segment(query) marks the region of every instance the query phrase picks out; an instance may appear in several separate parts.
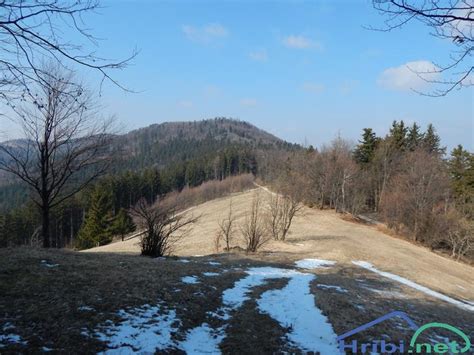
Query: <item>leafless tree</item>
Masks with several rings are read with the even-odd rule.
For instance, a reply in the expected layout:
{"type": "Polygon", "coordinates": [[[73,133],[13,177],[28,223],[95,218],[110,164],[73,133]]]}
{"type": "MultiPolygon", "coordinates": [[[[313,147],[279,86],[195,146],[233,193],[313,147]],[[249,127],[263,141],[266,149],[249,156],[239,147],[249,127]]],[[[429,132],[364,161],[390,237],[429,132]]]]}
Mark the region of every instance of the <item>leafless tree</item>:
{"type": "Polygon", "coordinates": [[[229,203],[229,208],[227,216],[219,222],[219,229],[216,236],[216,249],[219,250],[220,240],[223,240],[226,246],[225,249],[226,251],[230,251],[231,243],[232,242],[235,230],[235,225],[236,217],[233,213],[232,202],[232,198],[229,203]]]}
{"type": "Polygon", "coordinates": [[[135,217],[138,227],[145,231],[141,238],[141,254],[145,256],[157,257],[169,255],[173,252],[174,247],[189,231],[189,227],[196,222],[199,218],[179,211],[179,206],[174,199],[160,199],[153,204],[149,204],[145,199],[141,199],[131,210],[132,215],[135,217]]]}
{"type": "Polygon", "coordinates": [[[268,215],[267,220],[268,228],[272,236],[276,240],[285,240],[291,226],[294,217],[302,210],[303,206],[302,202],[296,195],[282,189],[279,194],[275,194],[271,196],[268,205],[268,215]]]}
{"type": "Polygon", "coordinates": [[[450,63],[446,65],[435,65],[437,69],[430,72],[417,72],[419,77],[431,83],[438,84],[438,88],[434,92],[422,94],[432,96],[444,96],[456,88],[466,87],[474,85],[473,74],[472,56],[474,39],[473,34],[474,12],[474,2],[470,0],[427,0],[423,1],[411,0],[373,0],[373,7],[386,17],[385,26],[378,30],[389,31],[399,28],[412,21],[419,21],[427,25],[431,30],[431,34],[435,37],[451,41],[455,47],[450,56],[450,63]],[[449,77],[442,80],[425,79],[426,74],[444,74],[449,77]]]}
{"type": "Polygon", "coordinates": [[[38,93],[26,96],[24,104],[16,108],[17,119],[23,130],[24,139],[0,145],[0,169],[12,174],[28,185],[33,191],[32,199],[40,211],[42,222],[41,233],[44,247],[50,247],[50,214],[51,210],[73,195],[80,191],[99,176],[105,172],[110,162],[110,156],[107,147],[111,139],[111,122],[100,119],[97,115],[92,96],[80,86],[73,84],[73,77],[71,73],[66,73],[51,65],[48,69],[48,86],[39,86],[38,93]]]}
{"type": "Polygon", "coordinates": [[[33,84],[46,86],[50,84],[49,72],[44,70],[42,63],[47,62],[52,62],[64,68],[78,66],[87,68],[97,72],[101,75],[103,81],[108,80],[121,87],[110,75],[111,70],[124,68],[130,59],[134,57],[135,53],[125,60],[113,62],[94,54],[94,50],[86,45],[77,43],[73,44],[63,34],[61,26],[71,29],[82,37],[85,43],[95,47],[98,40],[88,31],[84,21],[84,15],[94,12],[100,8],[99,0],[2,0],[0,4],[0,40],[2,47],[2,57],[0,61],[0,94],[6,102],[11,104],[11,99],[28,94],[33,84]]]}
{"type": "Polygon", "coordinates": [[[439,207],[445,204],[446,198],[449,191],[449,181],[443,163],[438,157],[432,155],[422,150],[410,153],[406,157],[403,171],[393,178],[387,191],[386,196],[381,205],[381,210],[385,218],[392,227],[399,229],[403,227],[407,229],[413,236],[414,241],[420,241],[424,238],[430,238],[429,227],[432,219],[439,207]]]}
{"type": "Polygon", "coordinates": [[[271,239],[271,236],[266,227],[262,212],[262,204],[261,195],[257,191],[253,197],[251,209],[249,214],[247,215],[243,224],[240,228],[245,242],[247,252],[255,252],[259,249],[271,239]]]}

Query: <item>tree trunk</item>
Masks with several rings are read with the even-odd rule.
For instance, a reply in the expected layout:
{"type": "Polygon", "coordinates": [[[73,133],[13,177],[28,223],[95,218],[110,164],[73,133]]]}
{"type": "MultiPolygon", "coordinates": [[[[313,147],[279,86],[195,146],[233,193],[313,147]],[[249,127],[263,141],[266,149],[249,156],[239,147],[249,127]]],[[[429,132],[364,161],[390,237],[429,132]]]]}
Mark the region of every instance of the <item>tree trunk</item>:
{"type": "Polygon", "coordinates": [[[51,246],[50,241],[50,226],[49,213],[50,215],[49,207],[46,206],[42,206],[42,228],[43,246],[44,248],[48,248],[51,246]]]}

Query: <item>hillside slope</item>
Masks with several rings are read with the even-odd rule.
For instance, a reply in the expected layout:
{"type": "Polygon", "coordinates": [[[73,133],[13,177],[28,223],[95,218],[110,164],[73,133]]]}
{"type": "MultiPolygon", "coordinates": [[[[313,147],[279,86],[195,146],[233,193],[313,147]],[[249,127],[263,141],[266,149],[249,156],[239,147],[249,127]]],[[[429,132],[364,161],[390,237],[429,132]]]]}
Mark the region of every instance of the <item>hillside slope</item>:
{"type": "MultiPolygon", "coordinates": [[[[364,261],[372,263],[381,270],[392,272],[440,292],[463,299],[474,300],[474,275],[472,267],[433,253],[427,249],[390,236],[373,227],[346,221],[333,211],[313,209],[305,207],[300,215],[295,218],[286,242],[272,240],[262,249],[263,253],[257,256],[258,259],[281,262],[291,262],[303,258],[321,258],[335,261],[339,264],[352,265],[352,261],[364,261]]],[[[225,217],[231,200],[234,212],[237,217],[237,224],[243,221],[251,205],[253,194],[258,190],[262,197],[268,196],[268,192],[261,189],[257,189],[210,201],[195,207],[188,212],[201,217],[188,235],[176,246],[175,254],[181,256],[210,255],[215,253],[214,240],[219,220],[225,217]]],[[[87,250],[89,252],[121,252],[139,254],[138,238],[123,241],[87,250]]],[[[240,232],[236,230],[234,244],[243,247],[240,232]]]]}

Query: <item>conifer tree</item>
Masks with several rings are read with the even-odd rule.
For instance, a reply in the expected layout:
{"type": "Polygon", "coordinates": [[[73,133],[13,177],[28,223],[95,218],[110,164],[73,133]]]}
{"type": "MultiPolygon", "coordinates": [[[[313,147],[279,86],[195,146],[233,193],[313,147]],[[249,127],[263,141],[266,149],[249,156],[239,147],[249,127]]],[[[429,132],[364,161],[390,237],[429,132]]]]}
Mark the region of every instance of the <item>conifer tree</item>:
{"type": "Polygon", "coordinates": [[[432,124],[430,123],[427,128],[427,130],[424,136],[423,141],[423,147],[430,153],[440,154],[444,154],[445,152],[445,148],[440,147],[440,138],[438,134],[437,135],[436,130],[432,124]]]}
{"type": "Polygon", "coordinates": [[[401,120],[399,124],[397,121],[393,121],[392,126],[390,129],[389,135],[388,137],[393,147],[398,150],[404,151],[406,148],[407,141],[406,140],[407,132],[407,128],[406,128],[403,120],[401,120]]]}
{"type": "Polygon", "coordinates": [[[112,195],[109,189],[101,189],[99,185],[92,193],[90,207],[86,214],[86,218],[81,228],[77,242],[78,249],[85,249],[109,243],[112,240],[113,232],[112,224],[114,219],[112,211],[112,195]]]}
{"type": "Polygon", "coordinates": [[[112,230],[113,234],[118,235],[120,235],[122,242],[124,239],[125,235],[134,231],[135,231],[136,227],[132,219],[129,215],[124,209],[120,209],[119,213],[116,216],[112,225],[112,230]]]}
{"type": "Polygon", "coordinates": [[[424,136],[422,132],[420,131],[420,127],[415,121],[412,126],[409,128],[406,139],[407,148],[411,151],[415,151],[418,147],[422,145],[423,140],[424,136]]]}
{"type": "Polygon", "coordinates": [[[377,146],[379,139],[376,135],[371,128],[363,128],[362,141],[359,141],[360,144],[355,148],[354,153],[354,158],[357,163],[362,164],[367,164],[371,162],[374,156],[377,146]]]}

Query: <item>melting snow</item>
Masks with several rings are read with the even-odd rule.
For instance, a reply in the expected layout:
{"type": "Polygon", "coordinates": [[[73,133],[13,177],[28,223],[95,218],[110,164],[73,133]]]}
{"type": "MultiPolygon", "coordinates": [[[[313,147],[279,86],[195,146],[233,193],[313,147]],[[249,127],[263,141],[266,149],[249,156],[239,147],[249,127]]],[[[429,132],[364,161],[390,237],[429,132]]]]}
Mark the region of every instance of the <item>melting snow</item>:
{"type": "Polygon", "coordinates": [[[213,272],[204,272],[203,275],[206,276],[210,277],[215,276],[219,276],[219,273],[213,272]]]}
{"type": "Polygon", "coordinates": [[[314,298],[310,291],[310,282],[315,278],[313,274],[295,273],[290,280],[286,287],[280,290],[271,290],[264,293],[258,301],[259,309],[266,313],[279,322],[283,327],[292,327],[287,335],[290,341],[306,351],[315,351],[321,354],[335,354],[339,353],[335,333],[327,319],[315,305],[314,298]]]}
{"type": "Polygon", "coordinates": [[[186,277],[182,277],[181,280],[183,283],[190,284],[198,284],[199,282],[196,276],[184,276],[186,277]]]}
{"type": "Polygon", "coordinates": [[[394,274],[387,272],[381,271],[375,268],[371,263],[363,261],[353,261],[352,263],[366,269],[385,277],[401,283],[407,286],[415,289],[428,295],[442,300],[446,302],[450,303],[459,307],[470,311],[474,311],[474,305],[468,304],[452,298],[443,294],[432,290],[424,286],[418,284],[410,280],[394,274]]]}
{"type": "Polygon", "coordinates": [[[202,325],[193,329],[187,333],[186,340],[180,343],[180,348],[188,354],[202,353],[211,354],[220,354],[219,344],[224,337],[221,332],[210,327],[207,323],[203,323],[202,325]]]}
{"type": "MultiPolygon", "coordinates": [[[[284,327],[292,327],[287,336],[294,344],[309,351],[318,351],[322,354],[333,354],[338,353],[336,335],[327,319],[315,305],[313,296],[310,292],[310,283],[316,276],[294,270],[268,267],[257,267],[246,270],[248,276],[236,282],[233,287],[224,291],[222,296],[224,305],[218,312],[224,313],[218,317],[227,320],[230,316],[230,311],[237,309],[249,298],[249,293],[253,287],[261,285],[268,279],[289,278],[289,282],[286,287],[281,290],[273,290],[265,292],[257,302],[260,310],[268,314],[284,327]]],[[[222,327],[219,332],[224,332],[222,327]]]]}
{"type": "Polygon", "coordinates": [[[103,332],[97,332],[96,335],[101,340],[107,343],[110,349],[105,352],[105,354],[133,354],[137,351],[148,353],[155,353],[156,350],[165,350],[175,346],[170,334],[178,330],[172,325],[177,321],[174,309],[168,312],[162,311],[159,305],[155,306],[145,305],[130,311],[120,310],[117,314],[124,319],[120,324],[111,326],[107,321],[101,328],[108,328],[103,332]]]}
{"type": "Polygon", "coordinates": [[[337,263],[334,261],[332,261],[320,259],[304,259],[302,260],[297,261],[294,263],[298,266],[296,267],[307,269],[322,268],[335,265],[337,263]]]}
{"type": "Polygon", "coordinates": [[[176,261],[179,261],[177,262],[185,263],[189,263],[190,261],[186,259],[180,259],[176,261]]]}
{"type": "MultiPolygon", "coordinates": [[[[336,339],[336,335],[327,319],[315,305],[314,297],[310,291],[310,283],[315,279],[315,275],[289,269],[266,267],[255,267],[246,270],[247,276],[236,282],[233,287],[224,291],[222,295],[223,305],[215,312],[207,312],[208,316],[218,319],[224,322],[222,326],[214,329],[207,322],[186,332],[186,340],[180,342],[172,339],[172,334],[178,333],[181,322],[177,319],[175,310],[163,310],[160,305],[154,306],[147,305],[130,311],[121,310],[117,314],[123,319],[117,326],[106,321],[95,334],[99,339],[107,343],[109,347],[107,354],[117,353],[124,354],[139,352],[144,353],[180,349],[188,353],[197,353],[216,354],[220,353],[219,345],[226,335],[225,330],[233,311],[241,307],[245,301],[249,299],[249,294],[253,288],[263,284],[269,279],[289,279],[288,283],[283,289],[265,291],[257,301],[258,309],[272,317],[284,327],[289,329],[287,336],[289,341],[303,350],[320,352],[322,355],[339,353],[336,339]]],[[[183,282],[198,283],[196,276],[187,276],[182,278],[183,282]]]]}
{"type": "Polygon", "coordinates": [[[59,266],[59,264],[52,264],[50,263],[46,260],[41,260],[41,265],[46,267],[51,268],[59,266]]]}
{"type": "Polygon", "coordinates": [[[0,348],[4,347],[6,344],[10,343],[25,345],[27,344],[27,341],[23,341],[21,337],[21,336],[18,335],[8,331],[15,329],[15,326],[10,323],[6,323],[3,327],[1,332],[5,334],[0,334],[0,348]]]}
{"type": "Polygon", "coordinates": [[[339,286],[332,285],[318,284],[317,287],[323,289],[327,290],[328,289],[333,289],[338,292],[343,293],[347,293],[348,291],[348,290],[339,286]]]}
{"type": "Polygon", "coordinates": [[[214,266],[220,266],[221,264],[221,263],[213,261],[209,261],[208,264],[214,266]]]}

